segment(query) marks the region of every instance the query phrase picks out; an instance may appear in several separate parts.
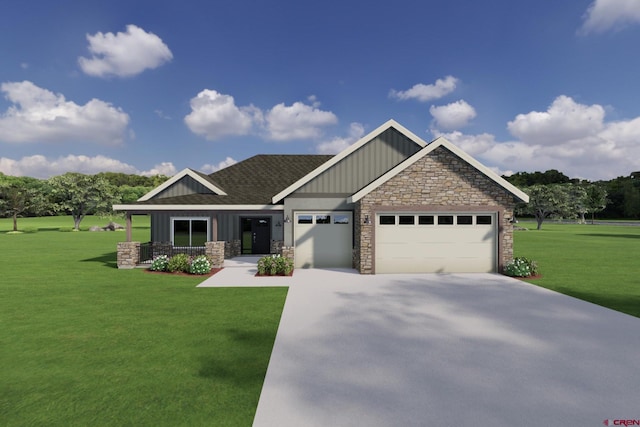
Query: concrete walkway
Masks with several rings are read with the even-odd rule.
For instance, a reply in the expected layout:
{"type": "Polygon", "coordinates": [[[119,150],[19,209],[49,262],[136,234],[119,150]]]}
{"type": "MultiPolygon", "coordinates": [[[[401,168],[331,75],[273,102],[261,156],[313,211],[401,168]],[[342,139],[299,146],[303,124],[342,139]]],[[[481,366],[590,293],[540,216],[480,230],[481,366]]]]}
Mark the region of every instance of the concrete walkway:
{"type": "Polygon", "coordinates": [[[247,268],[228,268],[203,282],[200,286],[290,286],[253,426],[542,426],[599,426],[606,419],[640,419],[640,323],[639,319],[499,275],[484,274],[446,275],[388,275],[362,276],[351,270],[296,270],[292,278],[254,278],[247,268]]]}

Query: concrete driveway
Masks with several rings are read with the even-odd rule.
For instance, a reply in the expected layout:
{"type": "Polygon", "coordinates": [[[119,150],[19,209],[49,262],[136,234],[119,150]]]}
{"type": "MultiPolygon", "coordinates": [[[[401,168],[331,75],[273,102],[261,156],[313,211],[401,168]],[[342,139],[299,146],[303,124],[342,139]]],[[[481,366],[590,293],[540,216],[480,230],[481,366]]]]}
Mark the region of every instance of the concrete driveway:
{"type": "Polygon", "coordinates": [[[350,270],[296,270],[293,278],[281,278],[273,284],[290,286],[253,426],[599,426],[607,419],[640,419],[640,319],[623,314],[499,275],[483,274],[361,276],[350,270]]]}

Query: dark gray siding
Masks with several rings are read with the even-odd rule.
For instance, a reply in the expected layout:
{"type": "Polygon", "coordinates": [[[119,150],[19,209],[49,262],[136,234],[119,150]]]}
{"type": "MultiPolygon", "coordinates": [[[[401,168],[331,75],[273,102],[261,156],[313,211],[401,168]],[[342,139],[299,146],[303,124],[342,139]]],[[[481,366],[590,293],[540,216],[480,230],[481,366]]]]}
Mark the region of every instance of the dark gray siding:
{"type": "Polygon", "coordinates": [[[342,160],[296,191],[297,194],[352,194],[364,187],[377,178],[421,149],[419,145],[391,127],[371,141],[342,160]]]}
{"type": "Polygon", "coordinates": [[[151,214],[151,240],[158,242],[167,242],[171,241],[170,230],[171,227],[170,222],[172,217],[209,217],[213,225],[213,216],[217,217],[218,228],[217,229],[217,241],[227,241],[240,239],[240,217],[270,217],[272,225],[272,240],[283,240],[283,216],[282,212],[232,212],[191,211],[187,212],[167,211],[169,212],[159,212],[151,214]],[[281,226],[276,226],[279,220],[281,226]]]}
{"type": "Polygon", "coordinates": [[[189,176],[185,176],[177,182],[154,197],[154,199],[187,195],[194,194],[214,194],[213,192],[200,183],[189,176]]]}

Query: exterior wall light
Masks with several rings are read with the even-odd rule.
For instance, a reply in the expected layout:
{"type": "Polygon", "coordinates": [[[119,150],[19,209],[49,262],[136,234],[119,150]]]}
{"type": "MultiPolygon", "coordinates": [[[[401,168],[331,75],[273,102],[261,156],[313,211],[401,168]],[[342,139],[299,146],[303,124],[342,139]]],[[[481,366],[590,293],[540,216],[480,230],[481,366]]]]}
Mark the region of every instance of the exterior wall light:
{"type": "Polygon", "coordinates": [[[369,215],[365,215],[364,222],[365,225],[370,225],[371,223],[371,221],[369,215]]]}

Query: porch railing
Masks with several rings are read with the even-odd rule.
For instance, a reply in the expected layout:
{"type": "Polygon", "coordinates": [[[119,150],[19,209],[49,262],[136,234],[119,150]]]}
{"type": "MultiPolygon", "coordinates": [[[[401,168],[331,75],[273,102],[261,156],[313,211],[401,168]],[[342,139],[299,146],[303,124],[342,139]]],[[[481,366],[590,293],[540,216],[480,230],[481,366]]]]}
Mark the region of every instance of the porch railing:
{"type": "Polygon", "coordinates": [[[170,258],[175,255],[183,253],[193,257],[201,255],[206,255],[206,249],[204,246],[190,247],[175,247],[169,242],[148,242],[140,244],[139,258],[138,263],[141,264],[152,264],[153,259],[161,255],[165,255],[170,258]]]}

